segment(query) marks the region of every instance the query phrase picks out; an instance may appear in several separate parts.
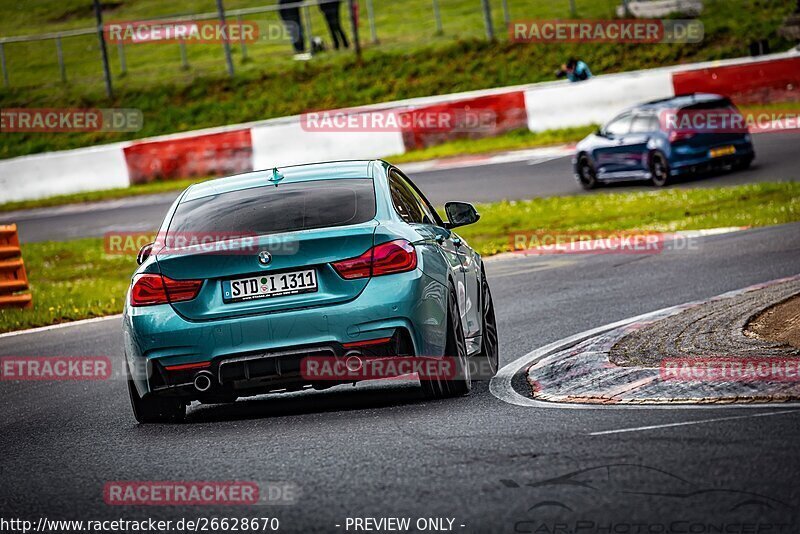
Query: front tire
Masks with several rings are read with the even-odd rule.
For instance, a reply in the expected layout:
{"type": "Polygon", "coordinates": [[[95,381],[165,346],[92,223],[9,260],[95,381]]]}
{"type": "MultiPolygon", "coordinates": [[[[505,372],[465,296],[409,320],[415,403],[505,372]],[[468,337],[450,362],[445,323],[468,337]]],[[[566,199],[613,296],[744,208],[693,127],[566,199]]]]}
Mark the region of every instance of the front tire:
{"type": "Polygon", "coordinates": [[[586,154],[582,154],[578,160],[577,171],[580,184],[585,190],[590,190],[594,189],[598,186],[598,182],[595,168],[586,154]]]}
{"type": "Polygon", "coordinates": [[[458,308],[457,299],[454,288],[450,287],[448,298],[448,306],[447,315],[448,327],[445,351],[445,358],[452,358],[454,366],[453,372],[433,377],[421,377],[421,386],[426,396],[430,398],[442,398],[462,396],[468,394],[472,388],[472,384],[465,337],[458,308]]]}
{"type": "Polygon", "coordinates": [[[128,389],[132,408],[135,417],[138,423],[146,424],[169,423],[179,423],[184,420],[186,408],[184,403],[181,399],[175,398],[161,398],[156,396],[152,396],[143,398],[139,396],[132,378],[128,375],[128,389]]]}
{"type": "Polygon", "coordinates": [[[650,164],[651,182],[658,187],[664,187],[669,183],[670,177],[670,168],[666,156],[660,152],[653,152],[650,158],[650,164]]]}

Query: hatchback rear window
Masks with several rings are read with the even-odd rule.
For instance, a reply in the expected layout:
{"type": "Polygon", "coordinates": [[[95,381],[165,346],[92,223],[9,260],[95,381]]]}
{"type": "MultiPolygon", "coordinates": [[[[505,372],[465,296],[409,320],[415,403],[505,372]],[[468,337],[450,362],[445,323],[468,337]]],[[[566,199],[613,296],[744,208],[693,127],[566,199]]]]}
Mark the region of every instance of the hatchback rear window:
{"type": "Polygon", "coordinates": [[[243,233],[261,235],[362,223],[374,218],[376,211],[375,193],[372,178],[359,179],[319,180],[265,186],[224,193],[187,201],[178,205],[169,227],[170,234],[202,232],[220,236],[243,233]]]}

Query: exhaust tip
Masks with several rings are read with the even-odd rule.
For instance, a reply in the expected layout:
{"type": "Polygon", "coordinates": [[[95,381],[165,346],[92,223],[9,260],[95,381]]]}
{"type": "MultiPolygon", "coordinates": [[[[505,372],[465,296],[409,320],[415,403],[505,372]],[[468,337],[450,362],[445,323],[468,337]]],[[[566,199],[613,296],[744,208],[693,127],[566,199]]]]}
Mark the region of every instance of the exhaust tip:
{"type": "Polygon", "coordinates": [[[210,373],[206,371],[201,371],[196,374],[193,382],[194,386],[197,391],[202,392],[208,391],[211,387],[212,383],[211,379],[212,377],[210,373]]]}
{"type": "Polygon", "coordinates": [[[345,365],[347,369],[351,372],[357,372],[362,368],[363,364],[360,353],[356,351],[349,351],[345,356],[345,365]]]}

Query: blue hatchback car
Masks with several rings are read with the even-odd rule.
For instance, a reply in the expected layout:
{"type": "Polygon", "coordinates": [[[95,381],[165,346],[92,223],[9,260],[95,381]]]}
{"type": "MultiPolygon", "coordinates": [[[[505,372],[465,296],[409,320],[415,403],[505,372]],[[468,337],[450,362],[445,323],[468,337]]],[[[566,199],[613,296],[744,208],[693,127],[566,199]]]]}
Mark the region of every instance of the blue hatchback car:
{"type": "Polygon", "coordinates": [[[302,372],[303,358],[316,355],[345,363],[348,369],[358,369],[367,358],[417,357],[424,360],[451,359],[455,372],[421,380],[425,394],[435,398],[469,393],[473,377],[470,367],[477,362],[485,375],[497,372],[498,340],[493,304],[480,256],[452,229],[479,221],[479,215],[471,204],[451,201],[445,205],[448,221],[443,221],[419,189],[397,168],[383,161],[348,161],[285,167],[224,178],[193,185],[184,191],[168,211],[155,242],[142,248],[124,308],[124,345],[132,410],[139,423],[181,421],[190,402],[230,402],[239,397],[311,387],[322,389],[344,382],[311,379],[302,372]]]}
{"type": "Polygon", "coordinates": [[[747,169],[755,158],[751,137],[741,114],[732,102],[724,96],[698,93],[650,102],[624,112],[581,141],[577,146],[573,162],[575,176],[582,188],[591,189],[603,183],[637,180],[649,180],[656,186],[666,186],[672,177],[720,168],[747,169]]]}

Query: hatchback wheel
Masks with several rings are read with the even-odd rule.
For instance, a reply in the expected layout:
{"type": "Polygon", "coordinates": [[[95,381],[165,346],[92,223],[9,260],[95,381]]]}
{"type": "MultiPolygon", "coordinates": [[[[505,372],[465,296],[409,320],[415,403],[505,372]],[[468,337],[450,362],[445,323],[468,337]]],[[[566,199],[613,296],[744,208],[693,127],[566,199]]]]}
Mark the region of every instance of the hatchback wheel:
{"type": "Polygon", "coordinates": [[[668,184],[670,176],[670,171],[669,164],[663,153],[659,152],[655,152],[651,155],[650,162],[651,182],[658,187],[662,187],[668,184]]]}
{"type": "Polygon", "coordinates": [[[185,405],[181,399],[175,398],[161,398],[154,396],[147,398],[140,397],[131,376],[128,376],[128,389],[132,407],[136,420],[140,423],[178,423],[184,420],[185,414],[185,405]]]}
{"type": "Polygon", "coordinates": [[[745,170],[749,169],[753,161],[753,158],[744,158],[736,161],[733,166],[733,169],[737,171],[745,170]]]}
{"type": "Polygon", "coordinates": [[[584,154],[579,157],[578,164],[578,177],[581,185],[584,189],[589,190],[596,188],[598,184],[596,173],[596,171],[588,156],[584,154]]]}
{"type": "Polygon", "coordinates": [[[433,398],[442,398],[466,395],[471,391],[472,385],[465,338],[458,308],[455,290],[451,286],[448,297],[448,306],[447,315],[448,327],[445,351],[445,357],[451,359],[455,367],[441,376],[421,378],[421,385],[426,396],[433,398]]]}
{"type": "Polygon", "coordinates": [[[482,293],[482,303],[483,327],[481,340],[481,351],[478,358],[481,365],[486,365],[485,372],[479,373],[479,377],[483,378],[484,374],[487,379],[493,377],[497,373],[499,361],[499,347],[496,320],[492,297],[488,283],[486,279],[485,272],[482,271],[481,281],[482,293]]]}

